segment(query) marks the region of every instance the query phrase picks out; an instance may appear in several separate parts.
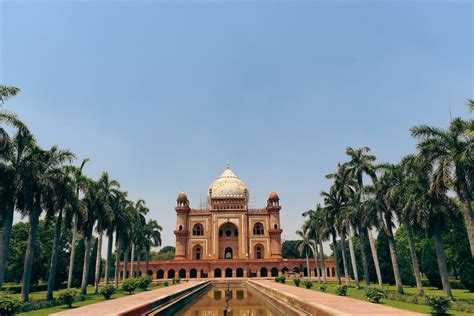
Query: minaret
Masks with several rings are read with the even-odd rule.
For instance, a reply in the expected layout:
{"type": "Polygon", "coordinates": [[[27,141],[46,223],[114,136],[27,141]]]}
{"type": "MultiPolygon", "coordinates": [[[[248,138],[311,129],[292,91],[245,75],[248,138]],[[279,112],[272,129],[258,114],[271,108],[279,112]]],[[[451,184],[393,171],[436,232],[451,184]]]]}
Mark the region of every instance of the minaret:
{"type": "Polygon", "coordinates": [[[181,260],[186,259],[187,247],[188,238],[189,234],[188,224],[188,215],[190,210],[189,206],[189,202],[185,193],[181,192],[178,196],[177,201],[177,205],[175,209],[177,215],[177,219],[176,230],[173,232],[176,236],[176,245],[175,260],[181,260]]]}
{"type": "Polygon", "coordinates": [[[279,204],[279,198],[276,192],[271,192],[268,198],[267,202],[267,206],[266,208],[269,214],[270,220],[269,234],[270,236],[270,252],[271,258],[282,259],[281,242],[281,236],[282,230],[280,227],[280,218],[279,216],[281,208],[279,204]]]}

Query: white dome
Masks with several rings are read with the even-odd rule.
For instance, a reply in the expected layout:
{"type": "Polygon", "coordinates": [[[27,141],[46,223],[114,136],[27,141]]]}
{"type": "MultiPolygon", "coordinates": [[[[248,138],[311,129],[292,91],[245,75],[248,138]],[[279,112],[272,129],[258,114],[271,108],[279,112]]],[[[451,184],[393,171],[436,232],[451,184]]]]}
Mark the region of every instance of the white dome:
{"type": "Polygon", "coordinates": [[[248,189],[244,182],[238,177],[233,173],[229,166],[228,166],[224,172],[211,184],[208,191],[211,199],[216,198],[248,198],[248,189]]]}

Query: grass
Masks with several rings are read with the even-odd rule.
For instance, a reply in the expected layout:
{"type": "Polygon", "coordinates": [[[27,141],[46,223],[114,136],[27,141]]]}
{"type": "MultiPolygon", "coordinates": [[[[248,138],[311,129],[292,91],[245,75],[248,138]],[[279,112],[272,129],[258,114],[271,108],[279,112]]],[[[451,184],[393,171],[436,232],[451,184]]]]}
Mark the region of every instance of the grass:
{"type": "MultiPolygon", "coordinates": [[[[431,314],[431,309],[428,305],[417,304],[387,299],[383,298],[380,302],[380,304],[401,309],[426,314],[431,314]]],[[[367,301],[365,298],[365,288],[357,289],[351,286],[347,291],[347,297],[359,300],[367,301]]],[[[453,289],[452,291],[455,298],[460,299],[469,299],[474,300],[474,294],[464,290],[453,289]]],[[[437,296],[443,296],[443,291],[436,288],[429,288],[424,288],[425,294],[437,296]]],[[[336,295],[335,290],[338,285],[334,282],[328,282],[327,285],[326,293],[336,295]]],[[[473,314],[450,309],[447,315],[462,316],[466,316],[473,314]]],[[[404,287],[405,293],[412,295],[416,294],[416,288],[412,287],[404,287]]],[[[383,289],[393,291],[397,290],[395,286],[386,285],[383,289]]],[[[319,291],[319,286],[317,282],[313,281],[314,286],[313,286],[312,290],[319,291]]],[[[285,284],[295,286],[292,280],[287,281],[285,284]]],[[[472,303],[470,306],[474,307],[472,303]]]]}
{"type": "MultiPolygon", "coordinates": [[[[73,308],[75,308],[92,304],[104,301],[106,299],[100,293],[96,294],[94,292],[94,287],[90,286],[87,289],[87,293],[84,300],[73,303],[73,308]]],[[[26,316],[44,316],[63,311],[68,310],[67,305],[60,305],[58,306],[32,311],[17,314],[19,315],[26,316]]],[[[35,301],[44,300],[46,295],[46,291],[42,291],[38,292],[30,293],[30,300],[35,301]]],[[[112,297],[111,300],[130,295],[119,287],[116,292],[112,297]]],[[[164,287],[162,282],[158,284],[151,286],[148,290],[158,289],[156,288],[164,287]]],[[[143,291],[137,288],[137,289],[132,295],[143,291]]],[[[20,294],[14,294],[19,298],[20,298],[20,294]]]]}

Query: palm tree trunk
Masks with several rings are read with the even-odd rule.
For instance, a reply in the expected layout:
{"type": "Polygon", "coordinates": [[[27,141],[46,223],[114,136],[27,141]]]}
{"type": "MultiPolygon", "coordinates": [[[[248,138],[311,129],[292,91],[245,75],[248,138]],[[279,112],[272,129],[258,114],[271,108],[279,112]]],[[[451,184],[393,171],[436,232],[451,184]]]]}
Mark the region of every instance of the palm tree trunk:
{"type": "Polygon", "coordinates": [[[146,275],[148,275],[149,267],[149,251],[147,248],[146,253],[146,262],[145,271],[146,275]]]}
{"type": "Polygon", "coordinates": [[[106,256],[105,275],[105,284],[108,285],[109,283],[110,274],[112,257],[112,252],[113,236],[113,232],[109,231],[108,232],[108,237],[107,252],[106,256]]]}
{"type": "Polygon", "coordinates": [[[0,240],[1,238],[0,245],[0,289],[2,289],[6,268],[7,261],[9,253],[9,244],[13,223],[14,211],[14,207],[8,208],[5,211],[5,216],[3,220],[2,226],[2,230],[0,233],[0,240]]]}
{"type": "Polygon", "coordinates": [[[318,283],[321,283],[320,268],[320,264],[318,258],[318,247],[316,243],[314,244],[314,248],[315,248],[313,252],[316,265],[316,273],[318,281],[318,283]]]}
{"type": "Polygon", "coordinates": [[[422,296],[424,296],[424,291],[422,286],[421,275],[419,266],[419,262],[417,257],[415,244],[412,225],[409,221],[405,221],[405,226],[407,233],[408,240],[413,269],[416,282],[417,290],[417,295],[422,296]]]}
{"type": "Polygon", "coordinates": [[[445,255],[441,239],[441,234],[438,228],[435,228],[432,237],[433,241],[434,241],[437,259],[437,262],[440,274],[443,287],[443,291],[446,296],[453,298],[451,290],[448,276],[448,272],[445,255]]]}
{"type": "Polygon", "coordinates": [[[47,292],[46,299],[51,301],[53,298],[53,293],[55,282],[57,259],[59,250],[59,246],[61,234],[62,218],[63,211],[62,208],[59,212],[58,217],[56,223],[55,232],[52,251],[50,266],[49,272],[47,292]]]}
{"type": "Polygon", "coordinates": [[[461,186],[459,196],[463,206],[464,211],[464,215],[468,237],[469,243],[470,245],[471,255],[474,259],[474,213],[472,209],[472,204],[471,200],[467,198],[467,196],[465,192],[464,186],[461,186]]]}
{"type": "Polygon", "coordinates": [[[136,274],[138,278],[139,277],[141,276],[141,254],[139,250],[137,252],[137,270],[136,274]]]}
{"type": "Polygon", "coordinates": [[[382,289],[383,283],[380,265],[379,263],[377,251],[374,238],[372,232],[371,228],[367,228],[367,233],[369,241],[371,251],[375,268],[377,277],[378,284],[382,289]]]}
{"type": "Polygon", "coordinates": [[[311,273],[310,269],[309,260],[307,249],[306,252],[306,256],[307,272],[307,280],[309,280],[310,276],[310,271],[311,273]]]}
{"type": "Polygon", "coordinates": [[[125,248],[124,255],[124,265],[123,280],[128,279],[129,275],[128,271],[129,255],[129,246],[128,244],[125,248]]]}
{"type": "Polygon", "coordinates": [[[30,225],[29,234],[25,259],[24,264],[24,268],[23,272],[22,283],[21,299],[24,303],[29,301],[30,282],[34,255],[35,247],[38,229],[39,223],[39,219],[41,208],[39,205],[35,205],[33,212],[30,217],[30,225]]]}
{"type": "Polygon", "coordinates": [[[114,282],[115,287],[118,287],[119,283],[120,271],[120,254],[121,256],[120,249],[120,240],[117,232],[116,234],[116,240],[115,244],[116,248],[115,269],[114,282]]]}
{"type": "Polygon", "coordinates": [[[400,294],[404,294],[403,286],[402,284],[400,271],[398,261],[398,257],[396,249],[395,241],[394,239],[390,221],[386,218],[386,230],[387,234],[390,253],[391,260],[394,274],[397,291],[400,294]]]}
{"type": "Polygon", "coordinates": [[[359,234],[359,235],[361,247],[362,265],[363,263],[364,276],[365,282],[367,286],[370,286],[371,281],[370,280],[369,270],[368,265],[367,255],[365,249],[366,251],[366,242],[364,237],[364,232],[365,231],[361,230],[363,232],[359,234]]]}
{"type": "Polygon", "coordinates": [[[320,258],[321,270],[323,278],[323,282],[326,283],[327,281],[326,270],[324,260],[324,252],[322,242],[320,239],[319,242],[320,254],[319,252],[320,258]]]}
{"type": "Polygon", "coordinates": [[[346,279],[345,282],[348,287],[350,286],[350,280],[348,270],[348,264],[346,256],[345,245],[345,237],[343,233],[340,234],[341,242],[341,249],[343,262],[343,266],[345,278],[346,279]]]}
{"type": "Polygon", "coordinates": [[[92,234],[87,234],[89,235],[85,237],[85,250],[84,255],[83,270],[81,286],[81,292],[83,295],[87,294],[88,279],[89,269],[90,254],[92,238],[92,234]]]}
{"type": "Polygon", "coordinates": [[[74,213],[73,221],[72,225],[73,225],[72,239],[71,244],[71,251],[69,265],[68,278],[68,282],[67,287],[68,289],[72,287],[73,274],[74,266],[74,262],[76,250],[77,235],[78,227],[78,215],[74,213]]]}
{"type": "Polygon", "coordinates": [[[356,288],[359,289],[360,287],[358,275],[356,258],[353,244],[353,240],[352,227],[350,226],[348,226],[349,242],[349,249],[351,258],[351,262],[354,275],[354,277],[356,284],[356,288]]]}
{"type": "Polygon", "coordinates": [[[135,248],[135,243],[132,243],[131,251],[130,268],[130,276],[131,278],[135,278],[134,269],[134,264],[135,248]]]}
{"type": "Polygon", "coordinates": [[[97,294],[99,291],[100,270],[101,266],[101,252],[102,244],[103,232],[100,232],[98,238],[98,243],[96,255],[95,277],[95,293],[97,294]]]}
{"type": "Polygon", "coordinates": [[[337,250],[336,245],[336,233],[334,229],[333,229],[332,233],[333,245],[334,254],[335,262],[335,267],[337,282],[338,285],[341,285],[341,280],[339,266],[337,250]]]}

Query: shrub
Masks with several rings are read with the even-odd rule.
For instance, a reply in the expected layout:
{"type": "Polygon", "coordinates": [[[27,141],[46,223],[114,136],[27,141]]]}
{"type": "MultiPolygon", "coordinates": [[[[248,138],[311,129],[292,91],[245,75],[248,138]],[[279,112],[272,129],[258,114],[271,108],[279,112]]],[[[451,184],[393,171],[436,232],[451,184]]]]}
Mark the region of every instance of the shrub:
{"type": "Polygon", "coordinates": [[[440,296],[432,296],[426,295],[425,300],[426,304],[432,308],[434,314],[437,315],[445,315],[447,310],[451,307],[451,302],[448,298],[440,296]]]}
{"type": "Polygon", "coordinates": [[[313,286],[313,282],[308,280],[304,282],[304,284],[307,289],[311,289],[313,286]]]}
{"type": "Polygon", "coordinates": [[[111,285],[105,285],[101,290],[100,292],[106,300],[110,299],[112,295],[116,292],[116,290],[115,286],[111,285]]]}
{"type": "Polygon", "coordinates": [[[127,279],[122,282],[122,287],[124,291],[129,292],[129,294],[132,294],[135,290],[136,289],[138,284],[137,279],[135,279],[129,278],[131,279],[127,279]]]}
{"type": "Polygon", "coordinates": [[[280,276],[280,281],[283,285],[284,284],[286,283],[286,279],[285,275],[281,275],[283,276],[280,276]]]}
{"type": "Polygon", "coordinates": [[[296,286],[299,287],[300,285],[301,280],[299,278],[295,278],[293,281],[296,286]]]}
{"type": "Polygon", "coordinates": [[[341,286],[337,286],[335,290],[335,293],[340,296],[346,296],[347,294],[347,286],[345,285],[339,285],[341,286]]]}
{"type": "Polygon", "coordinates": [[[162,284],[166,287],[169,286],[169,282],[167,281],[166,281],[162,284]]]}
{"type": "Polygon", "coordinates": [[[173,285],[178,284],[180,283],[180,279],[176,278],[174,278],[173,277],[172,282],[173,285]]]}
{"type": "Polygon", "coordinates": [[[326,292],[327,288],[327,285],[324,284],[319,286],[319,290],[322,292],[326,292]]]}
{"type": "Polygon", "coordinates": [[[69,309],[70,308],[71,308],[73,303],[79,300],[80,295],[79,294],[78,290],[74,289],[67,289],[59,291],[58,298],[62,303],[67,305],[69,309]]]}
{"type": "Polygon", "coordinates": [[[0,294],[0,315],[14,315],[17,310],[21,307],[21,304],[19,300],[14,297],[10,291],[1,291],[0,294]]]}
{"type": "Polygon", "coordinates": [[[275,282],[280,282],[280,277],[276,276],[274,279],[275,282]]]}
{"type": "Polygon", "coordinates": [[[147,290],[147,289],[150,285],[152,281],[151,277],[148,275],[147,275],[140,277],[138,280],[138,287],[143,290],[147,290]]]}
{"type": "Polygon", "coordinates": [[[380,299],[385,295],[383,290],[377,287],[367,287],[365,294],[365,298],[370,302],[375,303],[379,303],[380,299]]]}

